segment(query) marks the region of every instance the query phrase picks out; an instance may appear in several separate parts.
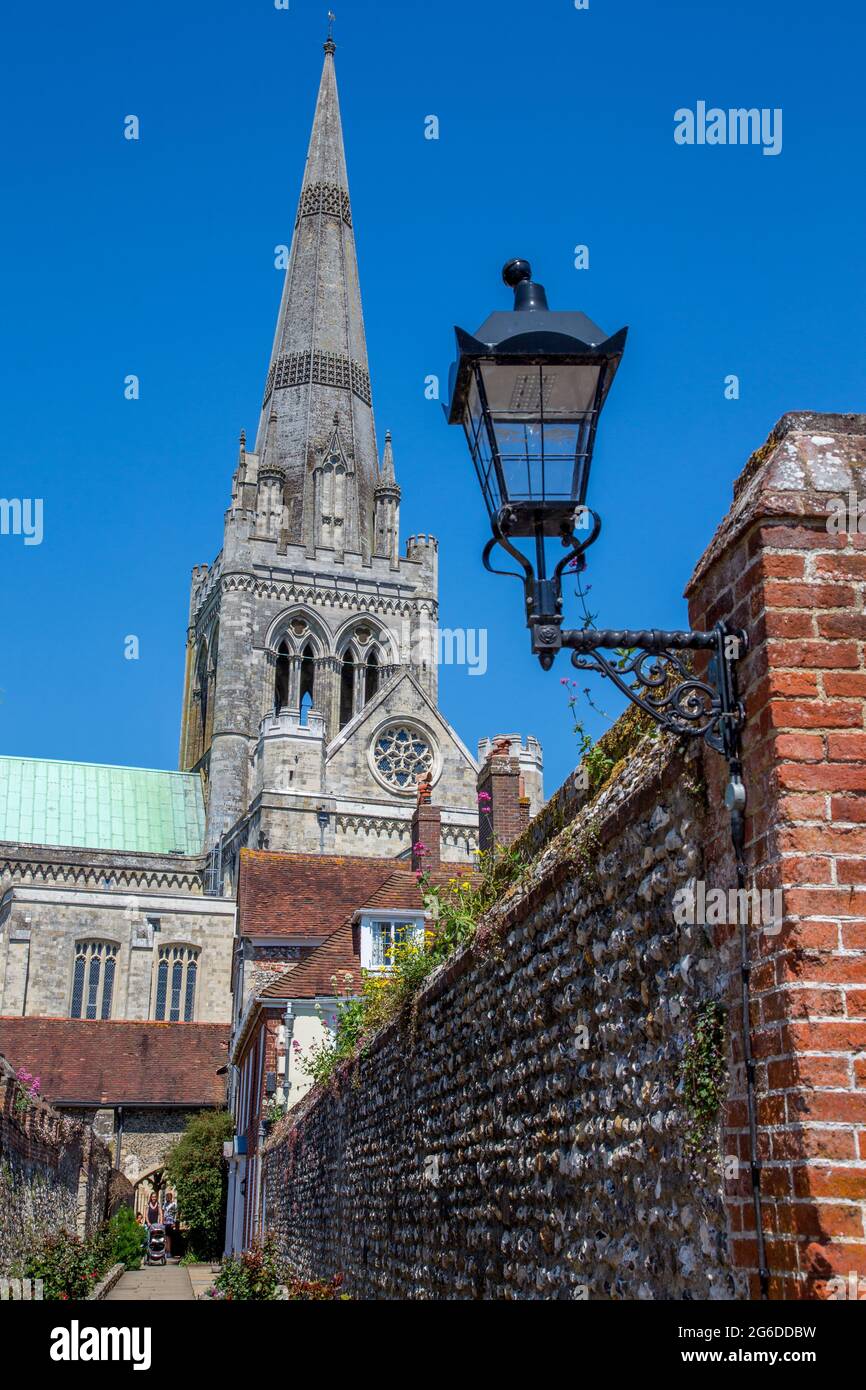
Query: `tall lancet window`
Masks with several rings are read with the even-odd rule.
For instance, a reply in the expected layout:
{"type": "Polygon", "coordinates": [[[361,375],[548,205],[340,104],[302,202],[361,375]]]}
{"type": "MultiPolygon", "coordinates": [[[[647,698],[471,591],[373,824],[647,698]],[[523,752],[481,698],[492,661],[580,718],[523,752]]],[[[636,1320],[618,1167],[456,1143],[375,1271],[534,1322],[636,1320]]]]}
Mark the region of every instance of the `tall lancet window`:
{"type": "Polygon", "coordinates": [[[208,657],[207,644],[202,643],[199,653],[197,668],[198,720],[196,758],[201,757],[206,750],[206,736],[209,696],[208,657]]]}
{"type": "Polygon", "coordinates": [[[70,1012],[71,1017],[92,1020],[110,1018],[118,949],[117,945],[98,941],[77,942],[73,974],[72,998],[70,1012]]]}
{"type": "Polygon", "coordinates": [[[278,712],[287,706],[289,702],[290,664],[290,655],[288,643],[284,640],[279,647],[276,664],[275,689],[275,708],[278,712]]]}
{"type": "Polygon", "coordinates": [[[369,702],[377,692],[379,688],[381,673],[378,655],[374,649],[367,661],[365,671],[364,696],[365,704],[369,702]]]}
{"type": "Polygon", "coordinates": [[[324,463],[320,477],[321,516],[320,527],[321,543],[327,547],[341,549],[344,544],[346,500],[346,468],[338,454],[332,454],[324,463]]]}
{"type": "Polygon", "coordinates": [[[300,671],[300,721],[302,725],[306,725],[309,711],[314,705],[315,677],[315,655],[312,647],[309,643],[304,650],[300,671]]]}
{"type": "Polygon", "coordinates": [[[355,664],[351,653],[347,653],[343,661],[341,676],[340,697],[340,729],[350,722],[354,714],[355,664]]]}

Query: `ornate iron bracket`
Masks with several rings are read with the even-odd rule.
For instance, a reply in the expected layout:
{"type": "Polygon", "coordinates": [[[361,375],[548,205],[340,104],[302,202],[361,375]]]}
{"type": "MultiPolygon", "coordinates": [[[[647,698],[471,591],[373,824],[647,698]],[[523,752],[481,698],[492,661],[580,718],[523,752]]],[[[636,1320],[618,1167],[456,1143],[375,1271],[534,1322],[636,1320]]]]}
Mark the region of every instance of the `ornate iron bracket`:
{"type": "Polygon", "coordinates": [[[746,715],[736,693],[735,663],[748,649],[747,634],[720,623],[711,631],[606,630],[558,631],[561,645],[572,651],[572,664],[579,669],[595,671],[611,681],[621,693],[670,734],[700,738],[730,761],[738,756],[738,734],[746,715]],[[705,678],[697,677],[680,654],[685,651],[711,651],[713,655],[705,678]],[[605,654],[607,649],[617,654],[613,659],[605,654]]]}

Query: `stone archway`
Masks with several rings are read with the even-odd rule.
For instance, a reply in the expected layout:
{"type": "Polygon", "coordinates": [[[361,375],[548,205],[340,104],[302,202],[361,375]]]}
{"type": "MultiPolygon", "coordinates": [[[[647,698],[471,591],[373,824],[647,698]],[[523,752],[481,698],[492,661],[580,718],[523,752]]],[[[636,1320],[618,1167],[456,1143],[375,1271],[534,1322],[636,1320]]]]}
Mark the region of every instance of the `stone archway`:
{"type": "Polygon", "coordinates": [[[144,1215],[150,1193],[153,1189],[160,1193],[165,1184],[165,1162],[162,1161],[144,1172],[140,1173],[134,1183],[134,1210],[136,1214],[144,1215]]]}

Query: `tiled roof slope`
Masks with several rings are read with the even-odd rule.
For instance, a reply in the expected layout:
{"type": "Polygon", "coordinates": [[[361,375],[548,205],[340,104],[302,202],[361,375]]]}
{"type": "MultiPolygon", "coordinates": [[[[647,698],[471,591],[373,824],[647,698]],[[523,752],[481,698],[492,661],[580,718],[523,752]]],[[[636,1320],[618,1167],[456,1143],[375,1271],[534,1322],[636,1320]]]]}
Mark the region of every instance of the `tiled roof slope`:
{"type": "MultiPolygon", "coordinates": [[[[332,976],[338,975],[337,994],[354,994],[360,990],[361,980],[359,931],[351,920],[357,911],[421,911],[425,905],[415,872],[402,868],[391,873],[364,902],[357,898],[346,920],[341,927],[297,965],[277,977],[261,994],[262,1000],[302,999],[334,995],[332,976]],[[344,977],[351,973],[351,981],[344,977]]],[[[430,875],[431,884],[442,886],[455,877],[471,874],[468,866],[454,865],[430,875]]]]}
{"type": "Polygon", "coordinates": [[[250,937],[317,937],[330,935],[399,868],[408,873],[399,860],[323,855],[295,855],[245,849],[241,851],[238,891],[239,934],[250,937]]]}
{"type": "Polygon", "coordinates": [[[71,847],[153,854],[197,855],[202,852],[205,822],[201,781],[198,774],[40,759],[0,756],[0,841],[23,844],[71,847]]]}
{"type": "Polygon", "coordinates": [[[282,974],[261,993],[262,1000],[305,999],[337,995],[351,995],[360,992],[361,983],[359,931],[349,920],[324,943],[313,951],[298,965],[282,974]],[[336,989],[332,981],[335,974],[338,978],[336,989]]]}
{"type": "Polygon", "coordinates": [[[228,1059],[229,1026],[220,1024],[189,1024],[128,1021],[87,1021],[48,1017],[0,1016],[0,1051],[17,1070],[22,1066],[41,1079],[41,1093],[52,1103],[154,1105],[200,1107],[225,1105],[225,1077],[216,1074],[228,1059]]]}

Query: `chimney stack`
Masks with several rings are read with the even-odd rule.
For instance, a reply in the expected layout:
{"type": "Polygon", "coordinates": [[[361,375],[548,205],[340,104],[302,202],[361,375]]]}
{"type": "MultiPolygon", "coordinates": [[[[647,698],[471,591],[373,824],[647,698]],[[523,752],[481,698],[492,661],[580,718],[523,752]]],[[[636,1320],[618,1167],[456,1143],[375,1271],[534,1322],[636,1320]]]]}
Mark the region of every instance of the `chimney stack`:
{"type": "Polygon", "coordinates": [[[418,800],[413,814],[411,831],[412,841],[412,869],[417,870],[439,870],[441,863],[441,808],[432,804],[432,780],[429,774],[418,782],[418,800]]]}
{"type": "Polygon", "coordinates": [[[493,739],[493,745],[479,773],[477,782],[479,810],[479,847],[483,853],[489,850],[496,844],[506,848],[517,839],[529,823],[530,799],[526,795],[518,757],[511,756],[511,740],[503,735],[493,739]]]}

